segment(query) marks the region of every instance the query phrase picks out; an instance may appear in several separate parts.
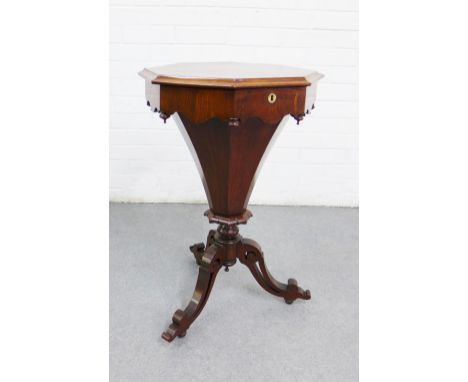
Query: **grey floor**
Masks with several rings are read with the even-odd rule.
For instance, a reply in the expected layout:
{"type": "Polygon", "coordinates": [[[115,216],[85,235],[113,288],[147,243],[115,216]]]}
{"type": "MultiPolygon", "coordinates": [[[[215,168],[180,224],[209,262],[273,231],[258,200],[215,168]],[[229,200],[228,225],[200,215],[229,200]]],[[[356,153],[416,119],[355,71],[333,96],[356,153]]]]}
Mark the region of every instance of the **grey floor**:
{"type": "Polygon", "coordinates": [[[220,271],[209,300],[204,310],[183,339],[176,339],[170,344],[159,338],[176,309],[185,307],[191,297],[197,275],[197,266],[187,246],[204,240],[210,227],[203,213],[207,206],[171,204],[110,204],[110,382],[209,381],[299,381],[354,382],[358,380],[358,210],[347,208],[287,207],[250,206],[254,216],[246,226],[240,226],[242,236],[256,239],[262,246],[270,272],[283,283],[290,277],[296,278],[301,286],[311,290],[312,300],[306,301],[298,300],[291,305],[285,304],[283,300],[269,294],[259,287],[246,267],[238,263],[227,272],[220,271]]]}

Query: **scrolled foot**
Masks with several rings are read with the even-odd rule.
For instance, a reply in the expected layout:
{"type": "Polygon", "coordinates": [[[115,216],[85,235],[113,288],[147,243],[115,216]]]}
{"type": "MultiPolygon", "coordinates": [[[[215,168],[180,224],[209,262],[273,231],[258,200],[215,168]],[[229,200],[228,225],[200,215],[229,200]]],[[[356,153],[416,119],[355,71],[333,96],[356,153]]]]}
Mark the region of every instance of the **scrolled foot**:
{"type": "Polygon", "coordinates": [[[196,243],[189,247],[190,250],[193,254],[198,265],[201,265],[201,259],[205,251],[205,244],[203,243],[196,243]]]}
{"type": "Polygon", "coordinates": [[[186,333],[186,331],[179,332],[176,325],[170,325],[168,329],[162,333],[161,337],[168,342],[171,342],[177,337],[181,338],[185,337],[186,333]]]}
{"type": "Polygon", "coordinates": [[[214,241],[214,236],[216,232],[215,230],[210,230],[207,237],[206,244],[202,243],[196,243],[189,247],[189,249],[193,254],[195,258],[198,265],[201,265],[201,259],[205,251],[205,248],[208,248],[214,241]]]}
{"type": "Polygon", "coordinates": [[[175,332],[176,332],[176,327],[174,327],[171,325],[167,330],[163,332],[161,336],[164,340],[168,342],[172,342],[173,340],[177,335],[175,332]]]}
{"type": "Polygon", "coordinates": [[[287,304],[291,304],[298,298],[302,299],[307,300],[311,299],[311,295],[310,290],[305,290],[305,292],[302,288],[298,287],[298,284],[296,280],[292,278],[290,278],[289,280],[288,278],[287,291],[289,295],[290,296],[294,296],[292,297],[294,298],[286,297],[284,299],[287,304]]]}

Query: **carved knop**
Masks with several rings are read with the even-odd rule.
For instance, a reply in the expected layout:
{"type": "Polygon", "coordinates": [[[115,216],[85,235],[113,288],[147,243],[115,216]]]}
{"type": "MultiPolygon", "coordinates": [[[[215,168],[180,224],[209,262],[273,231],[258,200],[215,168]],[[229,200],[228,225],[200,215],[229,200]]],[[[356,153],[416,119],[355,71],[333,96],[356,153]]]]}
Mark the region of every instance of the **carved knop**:
{"type": "Polygon", "coordinates": [[[160,112],[160,118],[162,118],[164,122],[165,124],[166,122],[166,121],[170,116],[164,113],[165,112],[160,112]]]}
{"type": "Polygon", "coordinates": [[[302,121],[304,119],[305,115],[304,113],[300,113],[302,114],[295,115],[291,114],[293,118],[297,121],[297,125],[299,125],[300,121],[302,121]]]}
{"type": "Polygon", "coordinates": [[[312,106],[306,110],[306,113],[307,115],[310,114],[311,111],[315,109],[315,104],[312,104],[312,106]]]}

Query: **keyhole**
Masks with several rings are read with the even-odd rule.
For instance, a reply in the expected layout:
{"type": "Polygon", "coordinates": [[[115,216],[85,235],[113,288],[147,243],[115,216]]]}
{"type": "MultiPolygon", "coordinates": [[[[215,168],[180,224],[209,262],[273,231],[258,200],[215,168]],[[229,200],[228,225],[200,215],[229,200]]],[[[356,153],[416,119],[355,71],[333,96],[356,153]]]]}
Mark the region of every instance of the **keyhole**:
{"type": "Polygon", "coordinates": [[[270,93],[268,96],[268,102],[272,104],[273,103],[276,101],[276,95],[274,93],[270,93]]]}

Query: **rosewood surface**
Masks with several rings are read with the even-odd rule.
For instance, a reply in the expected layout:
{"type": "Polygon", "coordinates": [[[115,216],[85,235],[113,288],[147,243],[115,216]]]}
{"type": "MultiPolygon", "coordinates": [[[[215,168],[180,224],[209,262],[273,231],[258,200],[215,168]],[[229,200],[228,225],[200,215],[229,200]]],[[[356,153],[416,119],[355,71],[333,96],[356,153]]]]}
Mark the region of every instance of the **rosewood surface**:
{"type": "Polygon", "coordinates": [[[205,214],[211,223],[218,223],[218,228],[209,232],[206,242],[194,244],[190,248],[199,267],[199,273],[193,295],[187,307],[174,313],[171,324],[161,337],[170,342],[175,338],[185,336],[187,330],[205,306],[219,270],[223,267],[226,271],[238,261],[246,266],[260,286],[268,292],[283,299],[289,304],[298,299],[309,300],[311,296],[310,292],[299,287],[296,280],[290,279],[285,283],[278,282],[268,271],[260,245],[253,240],[242,237],[239,233],[238,224],[245,224],[252,215],[247,208],[248,202],[263,161],[285,122],[291,115],[299,123],[305,115],[313,109],[316,95],[317,82],[323,75],[305,69],[255,64],[221,63],[207,64],[181,64],[144,70],[139,74],[145,78],[147,103],[152,111],[159,112],[164,121],[173,116],[195,160],[208,199],[209,209],[205,214]]]}

